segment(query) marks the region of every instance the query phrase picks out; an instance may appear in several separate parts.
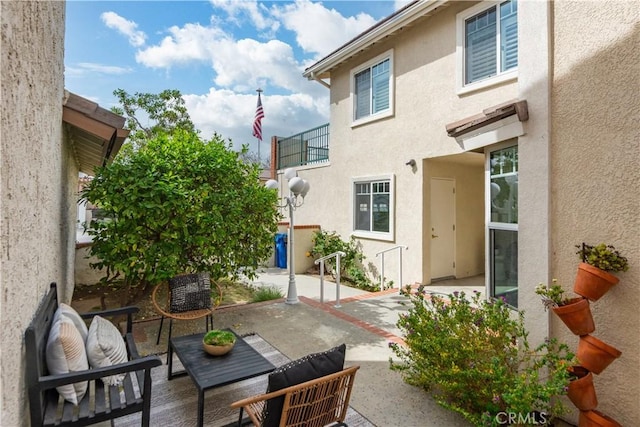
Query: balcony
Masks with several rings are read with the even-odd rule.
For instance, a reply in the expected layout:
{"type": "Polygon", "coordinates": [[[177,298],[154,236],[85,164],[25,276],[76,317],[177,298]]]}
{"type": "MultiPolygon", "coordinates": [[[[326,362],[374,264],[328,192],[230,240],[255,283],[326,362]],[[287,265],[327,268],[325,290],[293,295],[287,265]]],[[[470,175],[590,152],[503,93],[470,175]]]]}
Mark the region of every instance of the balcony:
{"type": "Polygon", "coordinates": [[[329,160],[329,123],[317,127],[289,137],[283,138],[278,137],[276,143],[277,151],[276,155],[277,161],[277,169],[283,169],[289,167],[301,166],[326,162],[329,160]]]}

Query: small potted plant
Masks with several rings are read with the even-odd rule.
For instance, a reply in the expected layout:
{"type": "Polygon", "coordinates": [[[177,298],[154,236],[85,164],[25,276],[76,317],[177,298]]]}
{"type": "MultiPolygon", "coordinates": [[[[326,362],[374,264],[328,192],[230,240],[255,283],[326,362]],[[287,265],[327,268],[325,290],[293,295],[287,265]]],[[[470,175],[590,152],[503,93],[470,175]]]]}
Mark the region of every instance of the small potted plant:
{"type": "Polygon", "coordinates": [[[207,332],[203,338],[203,347],[206,352],[214,356],[219,356],[228,353],[233,347],[237,338],[234,333],[228,330],[222,330],[216,329],[207,332]]]}
{"type": "Polygon", "coordinates": [[[578,271],[574,285],[574,292],[592,301],[596,301],[601,297],[612,287],[619,282],[619,278],[612,273],[627,271],[629,267],[627,258],[623,256],[614,246],[603,243],[594,246],[583,243],[580,245],[576,245],[577,253],[582,261],[578,267],[578,271]]]}
{"type": "Polygon", "coordinates": [[[536,294],[541,296],[545,310],[551,309],[565,324],[575,335],[585,335],[591,333],[596,329],[590,309],[589,301],[585,298],[581,297],[573,298],[568,298],[564,296],[564,289],[557,283],[557,279],[553,279],[551,287],[541,283],[535,289],[536,294]]]}

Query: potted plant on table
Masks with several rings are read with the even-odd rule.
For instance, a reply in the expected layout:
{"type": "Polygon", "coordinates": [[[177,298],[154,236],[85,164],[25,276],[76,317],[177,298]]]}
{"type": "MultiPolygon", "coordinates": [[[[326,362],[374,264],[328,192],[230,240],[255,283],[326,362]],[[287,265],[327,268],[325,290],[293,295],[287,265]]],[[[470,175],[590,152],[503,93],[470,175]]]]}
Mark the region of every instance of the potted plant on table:
{"type": "Polygon", "coordinates": [[[540,295],[545,309],[551,309],[565,324],[575,335],[585,335],[595,331],[595,326],[589,304],[589,300],[583,297],[571,298],[564,297],[564,289],[557,283],[557,279],[553,279],[551,287],[541,283],[535,289],[536,294],[540,295]]]}
{"type": "Polygon", "coordinates": [[[574,287],[574,292],[592,301],[596,301],[601,297],[612,287],[619,282],[619,278],[612,273],[627,271],[629,267],[627,258],[623,256],[614,246],[603,243],[594,246],[583,243],[580,245],[576,245],[577,253],[582,261],[579,265],[574,287]]]}
{"type": "Polygon", "coordinates": [[[234,333],[228,330],[222,330],[216,329],[207,332],[203,338],[203,348],[209,355],[218,356],[223,355],[231,351],[236,341],[236,337],[234,333]]]}

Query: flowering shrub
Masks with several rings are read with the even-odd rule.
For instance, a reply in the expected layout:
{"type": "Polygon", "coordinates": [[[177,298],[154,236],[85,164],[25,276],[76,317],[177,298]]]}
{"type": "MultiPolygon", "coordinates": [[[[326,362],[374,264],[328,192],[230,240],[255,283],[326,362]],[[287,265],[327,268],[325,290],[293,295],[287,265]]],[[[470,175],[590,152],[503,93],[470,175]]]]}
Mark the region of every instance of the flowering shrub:
{"type": "Polygon", "coordinates": [[[562,402],[554,397],[566,394],[569,378],[568,367],[575,364],[575,358],[566,345],[548,340],[533,351],[529,348],[522,312],[514,312],[501,300],[485,301],[478,292],[469,300],[463,292],[455,292],[447,297],[426,294],[422,287],[411,298],[412,306],[407,314],[401,316],[397,325],[403,332],[406,345],[389,344],[399,361],[390,360],[391,368],[401,372],[406,382],[429,391],[440,405],[460,413],[474,425],[483,426],[504,424],[504,414],[519,414],[520,419],[525,419],[532,413],[540,414],[545,422],[565,411],[562,402]]]}

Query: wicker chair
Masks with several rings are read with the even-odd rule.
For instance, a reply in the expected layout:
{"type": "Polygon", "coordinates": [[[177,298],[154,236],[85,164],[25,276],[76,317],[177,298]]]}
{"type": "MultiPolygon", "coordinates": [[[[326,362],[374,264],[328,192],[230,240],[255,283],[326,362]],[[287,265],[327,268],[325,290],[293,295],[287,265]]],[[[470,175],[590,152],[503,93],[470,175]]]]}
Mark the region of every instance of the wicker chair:
{"type": "Polygon", "coordinates": [[[327,425],[346,426],[345,420],[355,376],[359,366],[353,366],[342,370],[338,372],[269,393],[258,395],[231,403],[232,408],[240,408],[238,426],[242,425],[243,409],[247,413],[254,426],[262,426],[265,420],[266,413],[264,409],[267,401],[278,397],[285,396],[279,426],[296,427],[322,427],[327,425]]]}
{"type": "Polygon", "coordinates": [[[169,325],[168,346],[172,333],[173,320],[192,320],[205,318],[205,332],[213,328],[213,312],[222,300],[222,291],[218,284],[214,282],[218,294],[218,298],[212,298],[212,288],[209,273],[195,273],[175,276],[167,282],[160,283],[152,291],[152,302],[155,308],[162,315],[156,342],[158,346],[165,317],[169,319],[169,325]],[[165,303],[160,303],[158,293],[162,287],[167,287],[166,292],[167,297],[165,303]]]}

